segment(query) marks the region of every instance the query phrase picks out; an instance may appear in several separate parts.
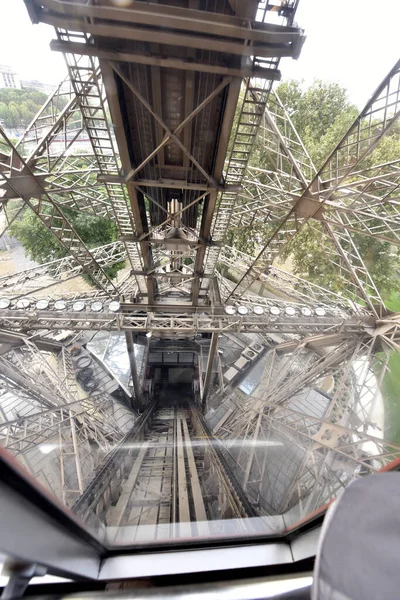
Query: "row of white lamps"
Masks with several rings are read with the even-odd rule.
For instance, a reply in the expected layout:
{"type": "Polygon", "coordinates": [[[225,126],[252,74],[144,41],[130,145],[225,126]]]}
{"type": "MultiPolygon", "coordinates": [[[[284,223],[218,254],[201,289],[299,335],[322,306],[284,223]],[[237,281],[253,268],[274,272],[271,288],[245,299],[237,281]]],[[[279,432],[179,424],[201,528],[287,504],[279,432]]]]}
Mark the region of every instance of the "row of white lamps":
{"type": "MultiPolygon", "coordinates": [[[[264,307],[260,305],[256,305],[249,307],[242,305],[238,306],[228,305],[225,308],[225,313],[231,316],[238,314],[242,316],[248,315],[251,309],[254,315],[261,316],[266,312],[273,316],[279,316],[282,312],[287,316],[296,316],[296,309],[288,305],[284,310],[276,306],[264,307]]],[[[27,298],[20,298],[15,303],[14,308],[20,310],[25,310],[34,305],[37,310],[47,310],[50,306],[50,302],[45,299],[39,300],[35,302],[27,298]]],[[[85,309],[86,303],[82,300],[78,300],[72,303],[71,308],[73,312],[80,312],[85,309]]],[[[105,306],[102,301],[96,300],[91,303],[89,307],[92,312],[101,312],[105,306]]],[[[54,302],[53,308],[57,311],[63,311],[67,309],[67,302],[63,300],[58,300],[54,302]]],[[[120,303],[115,300],[108,303],[108,310],[112,312],[118,312],[120,309],[120,303]]],[[[6,297],[0,300],[0,309],[9,309],[12,301],[6,297]]],[[[299,310],[303,316],[308,317],[313,315],[312,310],[308,307],[303,307],[299,310]]],[[[326,311],[322,306],[315,308],[315,315],[321,317],[326,316],[326,311]]]]}
{"type": "MultiPolygon", "coordinates": [[[[274,316],[279,316],[282,312],[288,316],[296,316],[296,308],[289,306],[284,309],[284,310],[276,306],[266,307],[260,305],[256,305],[249,307],[242,305],[238,306],[228,305],[224,307],[226,315],[233,315],[238,314],[242,316],[248,315],[251,310],[254,314],[258,316],[262,315],[266,312],[274,316]]],[[[313,314],[312,310],[308,307],[303,307],[299,310],[303,316],[308,317],[312,316],[313,314]]],[[[322,307],[317,307],[315,310],[315,315],[321,317],[326,316],[326,310],[322,307]]]]}
{"type": "MultiPolygon", "coordinates": [[[[16,304],[12,307],[18,310],[25,310],[30,307],[34,307],[38,310],[47,310],[50,306],[50,302],[45,299],[34,301],[27,298],[20,298],[14,303],[16,304]]],[[[81,300],[73,301],[71,308],[73,312],[80,312],[84,310],[86,306],[85,302],[81,300]]],[[[96,300],[91,303],[89,307],[92,312],[100,312],[105,307],[103,302],[96,300]]],[[[58,311],[63,311],[67,309],[67,302],[63,300],[58,300],[54,302],[53,308],[58,311]]],[[[108,305],[108,309],[112,312],[117,312],[120,308],[120,303],[117,301],[111,301],[108,305]]],[[[0,309],[6,309],[10,308],[11,303],[10,299],[4,298],[6,299],[0,299],[0,309]]]]}

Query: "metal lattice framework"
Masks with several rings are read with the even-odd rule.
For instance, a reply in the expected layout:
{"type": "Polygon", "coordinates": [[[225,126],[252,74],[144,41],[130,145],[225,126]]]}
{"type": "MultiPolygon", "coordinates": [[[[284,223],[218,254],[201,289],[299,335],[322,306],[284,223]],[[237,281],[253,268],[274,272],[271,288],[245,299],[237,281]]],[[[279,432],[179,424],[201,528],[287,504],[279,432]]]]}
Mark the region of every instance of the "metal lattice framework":
{"type": "Polygon", "coordinates": [[[214,431],[230,451],[233,467],[241,484],[253,501],[269,514],[285,514],[285,525],[290,525],[332,499],[353,477],[376,472],[389,462],[399,457],[400,446],[375,434],[373,413],[379,392],[379,385],[386,371],[387,359],[377,364],[372,357],[370,344],[345,342],[333,352],[316,359],[300,345],[289,357],[277,347],[270,350],[259,385],[253,395],[247,396],[237,389],[225,398],[222,405],[226,415],[214,431]],[[327,376],[336,377],[335,389],[327,412],[325,406],[319,410],[320,396],[309,387],[327,376]]]}
{"type": "Polygon", "coordinates": [[[67,251],[66,257],[0,278],[0,341],[0,439],[44,484],[86,520],[107,523],[111,542],[116,540],[122,525],[137,533],[141,526],[161,528],[148,536],[209,535],[211,519],[282,515],[286,526],[327,502],[352,478],[375,472],[400,455],[400,447],[373,429],[375,404],[382,401],[381,386],[389,370],[391,352],[400,350],[400,317],[387,310],[356,240],[360,235],[399,247],[398,156],[388,163],[375,165],[374,152],[396,128],[400,105],[400,63],[396,64],[323,166],[317,171],[278,95],[271,91],[281,57],[298,58],[305,35],[293,22],[298,1],[204,2],[205,10],[133,1],[128,9],[59,0],[25,0],[33,21],[53,25],[57,34],[51,48],[64,54],[68,72],[15,147],[0,128],[0,200],[6,220],[2,233],[26,210],[33,211],[67,251]],[[134,391],[132,405],[140,414],[127,410],[129,427],[122,427],[115,415],[116,402],[104,386],[89,396],[80,389],[70,351],[74,335],[86,332],[125,332],[134,391]],[[136,366],[134,336],[145,334],[178,344],[201,339],[199,355],[208,354],[196,374],[196,405],[182,393],[182,404],[161,406],[144,396],[136,366]],[[305,230],[319,236],[321,250],[339,275],[342,291],[336,292],[276,267],[274,260],[288,254],[305,230]],[[252,340],[262,344],[264,366],[259,385],[248,395],[228,379],[218,352],[221,334],[232,337],[249,349],[252,340]],[[102,247],[88,248],[70,223],[65,208],[112,220],[117,226],[119,240],[102,247]],[[229,230],[251,230],[255,226],[266,227],[267,235],[253,257],[225,244],[229,230]],[[64,293],[62,283],[85,274],[94,291],[64,293]],[[66,335],[69,346],[47,350],[52,333],[66,335]],[[125,260],[125,276],[111,280],[106,268],[125,260]],[[265,166],[253,167],[250,158],[255,147],[267,157],[265,166]],[[321,388],[329,381],[329,395],[321,388]]]}
{"type": "Polygon", "coordinates": [[[67,505],[73,504],[93,477],[99,464],[112,447],[122,439],[124,433],[113,415],[113,399],[102,390],[89,397],[79,390],[69,352],[62,348],[60,352],[43,354],[31,341],[25,340],[23,345],[0,358],[1,370],[0,380],[1,404],[0,443],[5,446],[25,464],[32,474],[39,478],[56,496],[60,496],[67,505]]]}
{"type": "MultiPolygon", "coordinates": [[[[84,273],[83,268],[73,256],[69,256],[18,272],[12,275],[8,275],[0,278],[0,287],[3,295],[9,294],[14,299],[39,291],[43,292],[50,287],[56,286],[59,281],[64,281],[75,278],[84,273]],[[43,287],[47,280],[49,286],[43,287]]],[[[115,242],[107,245],[95,248],[91,253],[98,264],[105,268],[126,260],[126,252],[122,242],[115,242]]]]}
{"type": "Polygon", "coordinates": [[[297,234],[305,228],[317,229],[320,233],[322,248],[342,275],[344,288],[349,286],[354,296],[374,314],[382,314],[384,303],[357,246],[353,233],[385,241],[397,248],[400,218],[397,195],[398,169],[398,157],[394,157],[392,162],[370,166],[370,159],[385,137],[395,128],[399,114],[400,63],[397,63],[375,92],[366,106],[337,147],[317,173],[314,166],[279,98],[275,94],[266,113],[264,133],[265,149],[272,155],[272,170],[250,169],[247,181],[244,210],[238,205],[235,226],[251,225],[250,212],[257,213],[256,219],[270,223],[272,233],[236,287],[236,293],[244,293],[269,265],[295,242],[297,234]]]}

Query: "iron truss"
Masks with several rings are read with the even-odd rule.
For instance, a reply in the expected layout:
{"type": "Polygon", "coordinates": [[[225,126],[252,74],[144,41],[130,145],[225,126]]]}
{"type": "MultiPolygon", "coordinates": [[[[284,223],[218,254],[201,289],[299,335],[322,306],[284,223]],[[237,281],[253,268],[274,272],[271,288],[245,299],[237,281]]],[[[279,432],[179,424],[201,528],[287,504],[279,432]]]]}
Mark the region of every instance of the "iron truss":
{"type": "MultiPolygon", "coordinates": [[[[0,388],[1,406],[0,443],[9,449],[43,485],[68,505],[72,505],[91,481],[99,465],[106,455],[124,436],[124,431],[116,417],[115,401],[104,389],[102,381],[98,390],[88,397],[79,390],[70,353],[63,346],[55,353],[40,351],[35,344],[26,339],[19,346],[0,358],[0,388]]],[[[132,425],[135,420],[129,415],[132,425]]]]}
{"type": "Polygon", "coordinates": [[[315,357],[299,346],[288,359],[275,348],[269,349],[260,385],[250,397],[236,389],[223,399],[225,415],[214,428],[214,432],[231,450],[231,462],[241,484],[253,502],[268,514],[284,514],[285,527],[289,527],[335,497],[338,491],[355,477],[378,471],[400,456],[400,446],[381,437],[374,424],[374,409],[380,394],[379,386],[386,371],[387,360],[377,363],[373,356],[371,344],[358,343],[352,344],[345,343],[325,357],[315,357]],[[317,397],[310,384],[315,385],[315,373],[320,377],[331,376],[335,378],[335,389],[327,412],[318,409],[317,397]],[[280,469],[293,470],[293,477],[281,478],[280,469]],[[299,371],[299,377],[293,378],[293,371],[299,371]]]}
{"type": "MultiPolygon", "coordinates": [[[[214,64],[206,63],[215,75],[213,87],[205,88],[201,76],[202,66],[193,62],[192,50],[200,43],[196,36],[210,31],[212,13],[186,10],[166,15],[163,7],[132,6],[130,10],[107,7],[92,7],[49,0],[43,3],[27,2],[32,19],[55,25],[57,37],[52,48],[65,54],[69,75],[52,94],[15,149],[2,132],[2,200],[10,223],[22,210],[14,198],[22,199],[71,253],[67,258],[1,279],[0,284],[10,302],[2,311],[4,327],[37,329],[46,322],[48,328],[98,328],[170,333],[266,330],[301,333],[327,329],[313,309],[328,309],[334,329],[358,316],[364,328],[370,310],[376,325],[384,315],[381,298],[350,235],[353,229],[397,243],[397,199],[390,200],[389,179],[395,190],[396,162],[363,170],[359,167],[397,120],[398,64],[387,77],[336,150],[318,174],[277,95],[269,95],[281,56],[298,57],[303,39],[302,31],[292,25],[297,3],[290,3],[279,13],[280,25],[268,25],[274,7],[265,1],[248,8],[248,13],[228,16],[220,6],[218,25],[213,25],[214,64]],[[314,227],[323,226],[322,246],[336,264],[358,304],[270,265],[273,260],[303,226],[314,227]],[[85,272],[99,289],[99,300],[104,302],[104,294],[122,301],[118,314],[103,310],[100,316],[84,309],[85,319],[71,312],[74,295],[66,298],[64,313],[55,308],[57,282],[76,277],[85,272]],[[61,210],[65,206],[112,218],[118,225],[120,242],[91,251],[83,244],[61,210]],[[159,57],[150,58],[142,49],[137,23],[153,27],[162,14],[174,24],[176,45],[189,53],[191,68],[186,60],[169,59],[160,69],[159,57]],[[227,228],[249,226],[255,219],[277,224],[277,230],[255,259],[223,244],[227,228]],[[217,109],[222,94],[225,98],[225,112],[220,121],[222,138],[213,169],[206,168],[200,149],[195,149],[189,128],[206,122],[212,106],[217,109]],[[197,84],[199,102],[187,94],[182,115],[173,122],[160,111],[161,74],[172,99],[178,92],[168,66],[185,72],[185,87],[197,84]],[[219,64],[220,53],[254,55],[243,39],[258,46],[241,98],[239,74],[219,64]],[[129,110],[142,122],[140,155],[133,156],[128,143],[130,133],[124,125],[121,111],[129,110]],[[269,171],[249,167],[252,146],[260,139],[273,158],[273,168],[269,171]],[[109,280],[104,268],[126,259],[130,262],[131,275],[118,282],[109,280]],[[134,51],[120,55],[108,47],[107,40],[133,40],[134,51]],[[180,154],[183,169],[197,172],[194,177],[165,177],[178,167],[171,164],[180,154]],[[218,308],[225,303],[247,304],[245,315],[230,315],[218,308]],[[224,173],[222,167],[237,99],[237,124],[231,136],[231,147],[224,173]],[[218,264],[239,274],[237,286],[215,271],[218,264]],[[29,295],[29,309],[22,315],[14,300],[29,295]],[[367,209],[360,184],[374,188],[374,205],[369,190],[367,209]],[[43,293],[49,300],[45,311],[34,310],[43,293]],[[250,19],[251,33],[244,38],[243,18],[250,19]],[[222,47],[227,30],[237,42],[222,47]],[[254,307],[264,312],[262,319],[251,316],[254,307]],[[172,297],[175,306],[169,315],[165,305],[172,297]],[[90,143],[90,152],[80,150],[84,141],[90,143]],[[284,318],[276,317],[270,309],[278,309],[284,318]],[[88,22],[96,10],[96,25],[88,22]],[[377,202],[385,205],[384,219],[377,202]],[[370,211],[371,227],[364,211],[370,211]],[[251,19],[258,7],[257,22],[251,19]],[[290,308],[292,320],[285,318],[290,308]],[[122,28],[121,19],[130,24],[122,28]],[[133,313],[128,305],[135,301],[133,313]]],[[[170,34],[157,40],[161,47],[172,42],[170,34]]]]}
{"type": "Polygon", "coordinates": [[[218,252],[211,245],[222,242],[227,224],[220,210],[232,194],[236,197],[272,83],[280,77],[278,69],[280,56],[298,58],[304,39],[303,31],[292,24],[298,2],[290,0],[281,11],[268,2],[252,2],[234,9],[224,0],[220,0],[202,10],[132,3],[128,10],[105,5],[93,7],[77,3],[31,0],[27,4],[32,21],[55,25],[57,39],[52,42],[52,50],[64,52],[69,74],[68,83],[62,84],[30,128],[21,143],[25,147],[37,145],[29,154],[29,159],[61,204],[113,218],[119,227],[120,239],[125,245],[136,283],[133,293],[150,304],[178,295],[194,305],[204,301],[218,252]],[[243,77],[247,88],[226,174],[223,169],[236,106],[243,77]],[[85,136],[89,139],[94,155],[76,160],[74,149],[85,136]],[[63,146],[55,158],[50,149],[61,142],[63,146]],[[172,27],[160,36],[159,22],[172,27]],[[203,54],[205,39],[210,56],[203,54]],[[51,113],[51,129],[45,129],[51,113]],[[164,282],[157,281],[158,274],[164,275],[164,282]],[[216,222],[215,211],[217,204],[219,215],[216,222]],[[143,39],[143,25],[147,33],[143,39]]]}
{"type": "Polygon", "coordinates": [[[295,243],[297,234],[305,228],[319,231],[322,251],[342,275],[343,285],[358,301],[376,315],[385,313],[384,303],[354,240],[354,233],[387,242],[394,247],[399,247],[400,217],[397,188],[399,178],[398,157],[385,164],[370,165],[372,153],[393,130],[400,114],[399,94],[400,86],[400,62],[398,62],[383,81],[344,137],[321,168],[317,172],[286,111],[276,94],[272,95],[265,117],[260,140],[272,161],[270,170],[248,168],[244,186],[245,192],[236,210],[232,223],[234,227],[246,227],[256,222],[269,224],[272,230],[265,244],[233,290],[238,294],[244,293],[268,268],[274,260],[295,243]]]}
{"type": "MultiPolygon", "coordinates": [[[[265,332],[269,330],[285,333],[324,331],[332,330],[336,332],[347,329],[350,333],[361,332],[368,326],[373,327],[387,319],[376,322],[369,317],[364,318],[325,313],[320,317],[315,313],[310,316],[304,316],[298,312],[293,316],[287,316],[284,312],[279,310],[280,315],[276,316],[267,310],[264,315],[249,314],[243,316],[239,314],[229,315],[222,308],[211,310],[193,310],[189,314],[184,305],[177,305],[174,312],[157,307],[153,311],[146,306],[134,305],[121,305],[121,310],[117,313],[111,312],[103,297],[97,296],[94,301],[90,298],[75,298],[66,301],[61,311],[55,302],[31,299],[31,303],[22,310],[17,305],[5,310],[0,310],[0,326],[9,330],[29,329],[71,329],[75,330],[86,329],[113,331],[131,330],[140,332],[163,331],[172,335],[181,333],[185,338],[187,334],[214,332],[226,330],[241,332],[265,332]],[[101,307],[93,306],[94,302],[99,303],[101,307]],[[46,302],[46,306],[42,306],[39,302],[46,302]],[[94,312],[100,307],[101,313],[94,312]]],[[[388,317],[388,322],[392,322],[394,328],[399,320],[392,320],[388,317]]]]}
{"type": "Polygon", "coordinates": [[[41,482],[99,531],[108,525],[108,541],[115,541],[117,527],[155,526],[171,535],[209,535],[212,518],[240,519],[250,515],[280,515],[286,527],[330,499],[352,478],[378,470],[400,455],[400,447],[375,432],[374,411],[392,353],[400,348],[400,317],[387,311],[353,238],[354,232],[399,246],[398,160],[370,167],[371,154],[394,128],[399,112],[400,66],[394,67],[323,167],[317,171],[271,83],[279,78],[279,57],[299,57],[304,32],[293,24],[297,1],[277,5],[268,0],[237,3],[214,0],[205,10],[133,1],[127,9],[59,0],[25,0],[32,20],[55,26],[54,50],[64,53],[68,75],[45,104],[15,148],[0,129],[0,200],[8,227],[24,209],[33,211],[67,251],[67,257],[0,278],[0,366],[1,404],[0,443],[10,449],[41,482]],[[143,333],[178,342],[210,338],[205,370],[197,364],[195,407],[161,407],[144,395],[136,367],[133,334],[143,333]],[[116,402],[103,381],[97,393],[85,394],[77,382],[73,351],[84,331],[125,332],[132,374],[135,412],[124,407],[125,428],[115,412],[116,402]],[[278,268],[273,263],[305,227],[321,233],[321,248],[339,271],[346,295],[334,292],[278,268]],[[261,342],[266,359],[259,387],[248,395],[225,381],[218,350],[225,334],[247,350],[249,333],[261,342]],[[63,212],[66,207],[115,221],[120,239],[112,244],[91,250],[84,244],[63,212]],[[271,226],[271,236],[255,258],[224,244],[228,228],[249,228],[257,222],[271,226]],[[96,288],[86,293],[64,293],[59,283],[86,275],[96,288]],[[302,395],[321,390],[324,384],[333,390],[319,413],[302,395]],[[262,168],[251,167],[251,152],[256,142],[266,149],[271,163],[262,168]],[[123,277],[111,280],[106,268],[124,260],[128,268],[123,277]],[[68,347],[53,341],[59,332],[68,337],[68,347]],[[213,387],[213,373],[218,373],[220,389],[213,387]],[[296,472],[282,484],[281,473],[296,472]]]}

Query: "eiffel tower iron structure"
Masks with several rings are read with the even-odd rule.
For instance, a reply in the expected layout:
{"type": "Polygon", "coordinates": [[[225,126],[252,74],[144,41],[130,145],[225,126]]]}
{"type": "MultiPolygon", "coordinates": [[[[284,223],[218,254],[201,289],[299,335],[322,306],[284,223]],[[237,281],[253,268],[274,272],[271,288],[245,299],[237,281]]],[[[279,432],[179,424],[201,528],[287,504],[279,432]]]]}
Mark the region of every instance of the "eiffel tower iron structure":
{"type": "Polygon", "coordinates": [[[400,351],[400,316],[388,310],[357,243],[359,237],[383,240],[396,249],[400,245],[399,156],[388,163],[371,165],[370,157],[396,126],[400,112],[400,62],[389,72],[323,166],[317,170],[272,84],[280,80],[280,58],[298,59],[306,35],[294,22],[298,1],[185,0],[153,3],[134,1],[123,9],[105,1],[24,0],[32,22],[54,26],[51,49],[64,55],[68,73],[15,145],[0,126],[0,177],[1,237],[25,211],[33,212],[66,251],[63,258],[0,276],[0,443],[46,488],[110,543],[286,530],[328,502],[351,480],[383,470],[400,457],[400,447],[377,422],[384,399],[383,385],[394,353],[400,351]],[[281,257],[288,256],[306,230],[319,236],[321,252],[338,273],[339,292],[283,269],[281,257]],[[117,241],[90,249],[75,230],[64,209],[109,219],[118,227],[117,241]],[[240,229],[251,235],[259,224],[269,228],[253,257],[226,243],[228,232],[240,229]],[[256,146],[267,152],[269,164],[255,167],[251,155],[256,146]],[[125,268],[112,278],[108,267],[123,262],[125,268]],[[96,338],[102,350],[93,350],[96,338]]]}

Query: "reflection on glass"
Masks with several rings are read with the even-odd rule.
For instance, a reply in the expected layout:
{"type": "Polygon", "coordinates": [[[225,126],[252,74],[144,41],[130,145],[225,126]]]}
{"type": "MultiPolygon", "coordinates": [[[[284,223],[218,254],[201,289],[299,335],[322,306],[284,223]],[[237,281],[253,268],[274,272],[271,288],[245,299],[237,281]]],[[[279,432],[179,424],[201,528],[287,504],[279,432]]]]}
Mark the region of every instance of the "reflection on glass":
{"type": "MultiPolygon", "coordinates": [[[[226,23],[237,22],[236,6],[255,3],[204,1],[203,15],[221,34],[211,60],[204,50],[159,43],[163,67],[153,71],[146,42],[141,43],[147,64],[111,65],[114,76],[105,78],[87,26],[123,29],[109,6],[110,23],[92,15],[98,4],[73,1],[52,3],[51,17],[64,44],[89,43],[91,52],[66,56],[72,82],[59,87],[36,119],[29,99],[15,109],[15,100],[30,92],[2,88],[0,122],[1,173],[7,175],[0,229],[17,224],[19,266],[3,247],[9,272],[0,274],[0,443],[49,491],[110,545],[265,535],[286,531],[331,501],[353,479],[378,472],[400,458],[399,355],[398,251],[400,240],[398,223],[400,74],[395,68],[344,140],[325,163],[326,141],[334,147],[342,138],[342,126],[354,121],[354,110],[343,89],[321,82],[308,89],[294,83],[272,92],[270,76],[278,74],[279,58],[271,56],[271,49],[298,56],[304,33],[293,25],[297,2],[259,2],[252,15],[240,15],[264,56],[250,58],[248,41],[221,42],[226,23]],[[271,34],[256,21],[291,26],[287,42],[270,45],[271,34]],[[110,116],[121,109],[124,127],[115,127],[110,116]],[[39,224],[38,242],[22,245],[39,224]],[[16,122],[27,125],[34,118],[26,133],[13,131],[16,122]],[[27,268],[27,256],[37,251],[38,263],[27,268]],[[63,28],[69,17],[77,28],[72,34],[63,28]],[[169,52],[182,69],[168,68],[169,52]],[[178,136],[162,132],[164,120],[178,136]],[[224,53],[228,47],[240,52],[233,59],[224,53]],[[247,75],[241,90],[237,70],[247,75]],[[22,137],[22,143],[13,146],[14,134],[22,137]],[[247,78],[252,67],[259,75],[247,78]]],[[[36,0],[35,20],[48,19],[48,9],[36,0]]],[[[132,45],[120,38],[121,49],[132,45]]],[[[231,35],[244,35],[239,26],[231,35]]]]}
{"type": "MultiPolygon", "coordinates": [[[[67,376],[61,391],[67,399],[73,383],[79,401],[60,411],[55,406],[44,418],[39,400],[9,386],[0,398],[5,424],[0,432],[10,451],[33,469],[38,480],[76,512],[108,544],[163,541],[191,537],[266,535],[285,530],[331,500],[351,479],[375,472],[400,454],[400,448],[387,440],[396,440],[397,428],[390,416],[395,409],[393,390],[395,374],[387,369],[398,359],[377,354],[372,362],[366,357],[328,371],[312,381],[312,372],[318,370],[322,357],[304,347],[287,353],[284,342],[266,341],[258,335],[219,335],[219,349],[211,378],[211,389],[205,415],[200,408],[211,340],[187,341],[183,349],[170,341],[154,340],[141,335],[134,343],[136,374],[143,388],[142,404],[137,404],[125,334],[100,332],[85,344],[76,343],[59,353],[41,352],[33,345],[14,351],[14,361],[24,360],[40,388],[41,397],[50,399],[61,364],[67,376]],[[35,431],[39,419],[42,425],[41,438],[21,446],[23,432],[35,431]]],[[[3,371],[8,369],[8,360],[1,358],[3,371]]]]}

